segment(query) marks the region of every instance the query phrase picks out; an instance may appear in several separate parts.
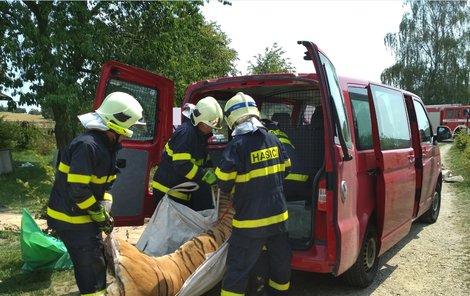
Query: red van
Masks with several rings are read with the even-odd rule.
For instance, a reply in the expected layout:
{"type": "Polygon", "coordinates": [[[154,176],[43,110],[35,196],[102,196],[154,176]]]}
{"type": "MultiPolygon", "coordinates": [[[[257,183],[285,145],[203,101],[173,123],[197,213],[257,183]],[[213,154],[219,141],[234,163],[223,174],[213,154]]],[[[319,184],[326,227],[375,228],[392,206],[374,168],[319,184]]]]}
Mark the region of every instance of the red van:
{"type": "MultiPolygon", "coordinates": [[[[306,49],[304,60],[312,60],[312,74],[270,74],[221,78],[196,82],[188,87],[183,103],[190,102],[194,104],[205,96],[214,96],[223,108],[227,100],[240,91],[250,95],[256,100],[262,117],[276,121],[295,147],[308,178],[305,190],[286,196],[289,212],[289,234],[293,249],[292,269],[340,275],[349,283],[359,287],[366,287],[373,281],[378,270],[378,258],[408,234],[413,221],[419,218],[428,223],[434,223],[439,215],[441,185],[442,181],[440,151],[425,108],[420,98],[412,93],[385,85],[337,76],[333,64],[313,42],[299,41],[306,49]]],[[[139,225],[153,211],[149,181],[150,169],[158,163],[163,146],[170,136],[173,84],[165,78],[115,62],[109,62],[104,67],[96,102],[96,107],[109,92],[119,90],[132,93],[144,107],[149,128],[130,140],[126,140],[119,157],[124,165],[115,187],[113,213],[119,225],[139,225]]],[[[226,143],[230,140],[230,130],[225,126],[209,144],[211,157],[216,165],[226,143]]]]}

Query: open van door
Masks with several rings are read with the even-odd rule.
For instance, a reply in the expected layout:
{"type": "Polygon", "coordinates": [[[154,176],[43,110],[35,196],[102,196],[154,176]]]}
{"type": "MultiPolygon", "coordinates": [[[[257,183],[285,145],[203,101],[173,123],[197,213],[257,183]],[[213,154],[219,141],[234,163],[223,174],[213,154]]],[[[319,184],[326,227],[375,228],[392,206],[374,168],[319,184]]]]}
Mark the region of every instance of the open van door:
{"type": "Polygon", "coordinates": [[[344,99],[341,89],[340,83],[333,65],[327,57],[314,43],[305,41],[298,41],[307,48],[305,59],[313,61],[319,82],[323,108],[326,118],[324,124],[326,137],[325,142],[325,170],[323,176],[327,184],[326,192],[327,198],[327,221],[333,222],[327,224],[327,246],[328,260],[334,262],[334,268],[333,273],[340,274],[349,268],[356,260],[360,248],[359,229],[359,222],[356,214],[357,202],[355,198],[357,190],[356,185],[356,163],[352,159],[353,147],[351,137],[351,132],[344,99]]]}
{"type": "Polygon", "coordinates": [[[377,205],[377,229],[380,242],[379,256],[391,247],[408,233],[411,227],[415,198],[416,172],[415,168],[416,156],[413,148],[410,124],[404,94],[399,90],[369,83],[369,101],[371,113],[373,145],[377,163],[376,201],[377,205]]]}
{"type": "Polygon", "coordinates": [[[143,107],[146,126],[144,130],[135,130],[132,138],[126,138],[123,142],[123,148],[119,151],[117,165],[120,171],[112,189],[113,205],[111,212],[114,218],[116,226],[131,225],[142,225],[145,217],[151,216],[155,207],[149,184],[150,172],[153,167],[160,162],[161,154],[164,145],[171,135],[172,131],[172,113],[174,89],[173,81],[153,73],[114,61],[108,61],[102,67],[101,76],[97,90],[93,109],[96,110],[108,94],[116,91],[120,91],[128,93],[135,97],[143,107]]]}

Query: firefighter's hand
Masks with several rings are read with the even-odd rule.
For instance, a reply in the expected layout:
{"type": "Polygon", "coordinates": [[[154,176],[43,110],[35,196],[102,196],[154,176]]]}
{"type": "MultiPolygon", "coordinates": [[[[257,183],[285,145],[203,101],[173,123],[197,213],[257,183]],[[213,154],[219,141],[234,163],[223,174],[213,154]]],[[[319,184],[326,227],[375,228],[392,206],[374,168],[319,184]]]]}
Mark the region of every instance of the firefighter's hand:
{"type": "Polygon", "coordinates": [[[208,169],[205,172],[204,176],[202,177],[202,181],[206,182],[207,184],[212,185],[216,183],[217,179],[216,175],[215,174],[212,170],[208,169]]]}
{"type": "Polygon", "coordinates": [[[113,219],[101,204],[100,204],[93,209],[88,210],[88,213],[93,221],[98,225],[99,229],[105,233],[107,235],[108,235],[112,232],[114,225],[113,219]]]}

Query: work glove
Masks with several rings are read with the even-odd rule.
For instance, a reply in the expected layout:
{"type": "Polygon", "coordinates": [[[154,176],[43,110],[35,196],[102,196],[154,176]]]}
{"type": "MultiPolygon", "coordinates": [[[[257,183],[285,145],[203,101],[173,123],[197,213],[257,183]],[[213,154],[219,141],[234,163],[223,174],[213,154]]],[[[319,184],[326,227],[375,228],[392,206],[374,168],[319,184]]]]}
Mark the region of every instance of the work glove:
{"type": "Polygon", "coordinates": [[[97,224],[99,229],[102,231],[107,235],[108,235],[112,232],[114,225],[113,219],[105,209],[103,205],[99,204],[97,204],[94,208],[87,211],[93,221],[97,224]]]}
{"type": "Polygon", "coordinates": [[[216,175],[215,174],[212,170],[208,169],[205,172],[204,176],[202,177],[202,181],[206,182],[207,184],[212,185],[216,183],[217,179],[216,175]]]}

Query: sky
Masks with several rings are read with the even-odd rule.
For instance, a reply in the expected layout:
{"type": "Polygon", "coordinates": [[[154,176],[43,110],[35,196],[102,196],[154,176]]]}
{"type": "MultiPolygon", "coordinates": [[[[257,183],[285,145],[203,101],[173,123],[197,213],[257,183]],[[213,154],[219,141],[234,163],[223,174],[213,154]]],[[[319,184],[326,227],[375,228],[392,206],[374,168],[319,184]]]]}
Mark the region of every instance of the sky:
{"type": "MultiPolygon", "coordinates": [[[[300,40],[313,41],[329,57],[339,75],[379,82],[381,72],[386,68],[394,64],[394,58],[389,50],[384,46],[384,38],[387,33],[397,33],[404,11],[402,0],[369,0],[365,1],[351,0],[331,0],[327,1],[313,0],[231,0],[232,5],[223,5],[216,0],[211,0],[202,7],[202,13],[208,21],[216,22],[232,42],[228,45],[238,52],[237,69],[246,75],[249,61],[255,62],[255,55],[264,54],[266,48],[271,48],[275,42],[285,51],[284,58],[288,59],[298,72],[314,72],[312,62],[303,60],[305,48],[296,42],[300,40]]],[[[31,107],[21,106],[29,109],[38,107],[31,107]]]]}
{"type": "Polygon", "coordinates": [[[223,5],[216,0],[212,0],[201,9],[206,20],[215,21],[231,40],[230,46],[238,52],[239,58],[237,69],[246,75],[248,61],[255,63],[257,54],[264,54],[266,48],[271,48],[275,41],[286,53],[282,56],[288,59],[298,72],[314,72],[312,62],[303,60],[304,47],[296,43],[300,40],[312,41],[326,54],[334,65],[339,75],[380,82],[380,74],[386,68],[394,64],[394,58],[389,50],[384,46],[384,38],[387,33],[397,33],[404,11],[402,0],[376,0],[360,1],[354,0],[346,1],[332,0],[328,1],[306,0],[301,1],[287,0],[232,0],[232,5],[223,5]]]}

